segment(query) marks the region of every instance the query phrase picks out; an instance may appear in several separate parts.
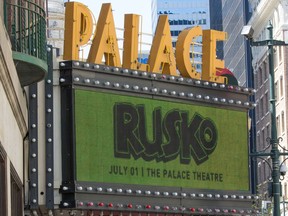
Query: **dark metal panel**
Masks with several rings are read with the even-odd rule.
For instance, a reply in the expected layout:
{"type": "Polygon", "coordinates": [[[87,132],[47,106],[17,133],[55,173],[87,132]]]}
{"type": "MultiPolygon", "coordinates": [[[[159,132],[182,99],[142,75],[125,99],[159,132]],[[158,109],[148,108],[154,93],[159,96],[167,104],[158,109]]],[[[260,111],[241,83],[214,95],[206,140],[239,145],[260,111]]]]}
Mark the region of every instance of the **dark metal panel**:
{"type": "Polygon", "coordinates": [[[28,171],[29,178],[29,204],[31,209],[37,209],[38,207],[38,109],[38,89],[37,82],[36,84],[32,84],[29,88],[29,118],[28,116],[29,134],[29,172],[28,171]]]}
{"type": "Polygon", "coordinates": [[[53,58],[52,46],[48,46],[47,52],[48,74],[45,80],[45,130],[46,138],[45,136],[46,152],[46,205],[47,209],[53,209],[54,207],[54,168],[53,170],[54,164],[54,157],[53,150],[54,152],[53,125],[54,125],[53,118],[53,63],[52,56],[53,58]]]}

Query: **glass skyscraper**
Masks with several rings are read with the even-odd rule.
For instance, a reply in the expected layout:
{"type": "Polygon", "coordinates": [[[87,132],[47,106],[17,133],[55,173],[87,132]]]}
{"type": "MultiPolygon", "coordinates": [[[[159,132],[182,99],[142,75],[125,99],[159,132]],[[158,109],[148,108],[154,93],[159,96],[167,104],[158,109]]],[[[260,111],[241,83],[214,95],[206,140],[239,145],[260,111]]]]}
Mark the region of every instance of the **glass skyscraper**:
{"type": "MultiPolygon", "coordinates": [[[[217,13],[211,13],[210,9],[214,9],[210,6],[213,4],[213,7],[218,4],[222,5],[221,4],[221,0],[152,0],[152,26],[154,33],[157,25],[158,16],[163,15],[168,15],[172,39],[173,47],[175,47],[178,35],[183,29],[188,28],[195,26],[201,26],[202,29],[210,29],[213,25],[213,29],[222,30],[222,25],[221,20],[222,16],[217,13]],[[211,20],[210,14],[213,14],[213,20],[211,20]]],[[[198,72],[201,72],[202,64],[202,38],[198,36],[191,47],[191,62],[198,72]]],[[[223,56],[222,49],[223,44],[219,43],[217,46],[217,55],[219,59],[223,56]]]]}

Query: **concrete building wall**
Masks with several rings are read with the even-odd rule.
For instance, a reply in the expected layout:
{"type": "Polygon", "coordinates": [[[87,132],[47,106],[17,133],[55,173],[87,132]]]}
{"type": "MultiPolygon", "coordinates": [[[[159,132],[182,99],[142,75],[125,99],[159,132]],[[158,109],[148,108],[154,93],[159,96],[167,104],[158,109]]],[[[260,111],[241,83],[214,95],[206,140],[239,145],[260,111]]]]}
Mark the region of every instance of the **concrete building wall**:
{"type": "MultiPolygon", "coordinates": [[[[0,10],[1,14],[0,25],[0,97],[0,138],[1,152],[4,152],[6,165],[6,194],[1,194],[2,198],[5,200],[7,216],[11,215],[11,209],[15,207],[10,205],[11,196],[10,192],[11,190],[10,177],[12,169],[16,171],[16,177],[20,179],[22,186],[24,183],[23,157],[24,147],[24,140],[27,134],[27,108],[26,95],[24,90],[21,86],[18,77],[14,64],[12,56],[12,52],[10,42],[3,23],[3,10],[0,10]]],[[[3,6],[1,0],[0,9],[3,6]]]]}

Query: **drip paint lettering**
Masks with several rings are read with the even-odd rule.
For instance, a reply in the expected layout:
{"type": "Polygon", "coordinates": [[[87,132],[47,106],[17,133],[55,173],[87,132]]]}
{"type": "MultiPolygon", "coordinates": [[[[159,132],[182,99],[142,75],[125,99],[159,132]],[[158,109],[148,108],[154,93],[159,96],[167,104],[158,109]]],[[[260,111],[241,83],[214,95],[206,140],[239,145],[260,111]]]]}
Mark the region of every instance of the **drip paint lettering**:
{"type": "Polygon", "coordinates": [[[192,157],[197,165],[198,165],[208,160],[208,156],[215,150],[217,143],[217,130],[213,120],[206,118],[195,112],[190,122],[188,118],[189,112],[176,109],[170,110],[163,115],[160,107],[153,108],[152,117],[152,131],[153,136],[152,140],[149,140],[147,134],[147,127],[146,114],[144,105],[135,105],[128,103],[116,103],[114,106],[114,156],[117,158],[131,158],[132,155],[135,160],[141,158],[147,161],[157,160],[155,162],[165,162],[172,161],[179,157],[181,164],[190,164],[192,157]]]}

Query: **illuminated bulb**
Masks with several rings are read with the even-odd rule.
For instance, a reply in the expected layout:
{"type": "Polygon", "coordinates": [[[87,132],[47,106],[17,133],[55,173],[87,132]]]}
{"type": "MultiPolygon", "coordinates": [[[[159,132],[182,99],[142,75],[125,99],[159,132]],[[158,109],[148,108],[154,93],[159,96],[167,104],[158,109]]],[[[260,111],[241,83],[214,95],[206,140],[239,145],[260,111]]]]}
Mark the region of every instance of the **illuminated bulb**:
{"type": "Polygon", "coordinates": [[[240,101],[236,101],[237,106],[238,105],[241,105],[243,103],[240,101]]]}
{"type": "Polygon", "coordinates": [[[145,208],[147,209],[151,209],[151,205],[146,205],[145,208]]]}
{"type": "Polygon", "coordinates": [[[47,111],[49,114],[52,110],[51,109],[47,109],[47,111]]]}
{"type": "Polygon", "coordinates": [[[123,190],[119,188],[118,190],[117,188],[117,192],[121,193],[123,190]]]}
{"type": "Polygon", "coordinates": [[[94,83],[94,84],[99,85],[100,83],[100,81],[96,80],[94,83]]]}
{"type": "Polygon", "coordinates": [[[220,101],[224,103],[226,102],[226,99],[224,98],[223,97],[220,101]]]}
{"type": "Polygon", "coordinates": [[[228,213],[228,210],[226,209],[223,210],[224,213],[228,213]]]}
{"type": "Polygon", "coordinates": [[[117,204],[118,209],[119,208],[122,208],[123,206],[123,204],[117,204]]]}
{"type": "Polygon", "coordinates": [[[97,187],[97,191],[100,192],[103,190],[101,187],[97,187]]]}
{"type": "Polygon", "coordinates": [[[37,200],[35,199],[32,200],[33,203],[37,203],[37,200]]]}
{"type": "Polygon", "coordinates": [[[169,206],[164,206],[163,209],[165,210],[169,210],[169,206]]]}
{"type": "Polygon", "coordinates": [[[32,94],[32,96],[31,94],[32,98],[36,98],[36,94],[32,94]]]}
{"type": "Polygon", "coordinates": [[[52,97],[51,94],[47,94],[47,98],[51,98],[52,97]]]}
{"type": "Polygon", "coordinates": [[[204,197],[204,194],[198,194],[199,197],[204,197]]]}
{"type": "Polygon", "coordinates": [[[112,192],[113,191],[112,188],[107,188],[107,192],[112,192]]]}
{"type": "Polygon", "coordinates": [[[214,103],[215,102],[218,102],[218,98],[213,98],[214,103]]]}
{"type": "Polygon", "coordinates": [[[161,195],[160,194],[160,193],[161,192],[157,191],[153,193],[157,196],[161,195]]]}
{"type": "Polygon", "coordinates": [[[78,202],[78,206],[83,206],[84,205],[83,202],[78,202]]]}
{"type": "Polygon", "coordinates": [[[79,62],[74,62],[74,66],[79,66],[79,62]]]}
{"type": "Polygon", "coordinates": [[[118,83],[114,83],[114,87],[119,87],[121,85],[118,83]]]}
{"type": "Polygon", "coordinates": [[[231,211],[232,213],[236,213],[237,212],[236,209],[232,209],[231,211]]]}
{"type": "Polygon", "coordinates": [[[220,198],[220,194],[216,194],[215,197],[216,198],[220,198]]]}
{"type": "Polygon", "coordinates": [[[255,107],[258,105],[255,103],[253,103],[252,106],[255,107]]]}
{"type": "Polygon", "coordinates": [[[251,196],[246,196],[247,199],[251,199],[251,196]]]}
{"type": "Polygon", "coordinates": [[[188,97],[193,97],[193,93],[188,93],[188,97]]]}
{"type": "Polygon", "coordinates": [[[53,170],[50,168],[48,168],[47,171],[50,172],[53,170]]]}
{"type": "Polygon", "coordinates": [[[189,195],[192,197],[195,197],[197,195],[193,193],[189,195]]]}
{"type": "Polygon", "coordinates": [[[143,207],[140,205],[136,205],[137,210],[138,209],[141,209],[143,207]]]}
{"type": "Polygon", "coordinates": [[[85,68],[89,68],[90,65],[87,63],[85,63],[84,66],[85,68]]]}
{"type": "Polygon", "coordinates": [[[141,194],[143,192],[140,190],[136,190],[137,195],[138,194],[141,194]]]}
{"type": "Polygon", "coordinates": [[[144,91],[148,91],[148,87],[143,87],[142,90],[144,91]]]}
{"type": "Polygon", "coordinates": [[[195,80],[195,84],[201,84],[201,81],[197,80],[196,82],[195,80]]]}
{"type": "Polygon", "coordinates": [[[66,66],[65,65],[65,63],[61,62],[60,65],[62,67],[66,66]]]}
{"type": "Polygon", "coordinates": [[[133,86],[134,91],[135,90],[139,90],[139,86],[133,86]]]}
{"type": "Polygon", "coordinates": [[[175,211],[178,210],[178,209],[179,208],[175,207],[170,208],[175,211]]]}
{"type": "Polygon", "coordinates": [[[128,208],[132,208],[134,206],[132,204],[128,204],[127,207],[128,208]]]}
{"type": "Polygon", "coordinates": [[[170,94],[172,95],[176,95],[176,91],[171,91],[170,94]]]}
{"type": "Polygon", "coordinates": [[[228,195],[223,195],[223,198],[227,199],[228,197],[228,195]]]}
{"type": "Polygon", "coordinates": [[[143,76],[147,76],[147,72],[142,72],[141,75],[143,76]]]}
{"type": "Polygon", "coordinates": [[[79,77],[75,77],[74,80],[76,82],[77,82],[81,79],[79,77]]]}
{"type": "Polygon", "coordinates": [[[234,103],[234,99],[233,101],[232,99],[228,101],[230,104],[234,103]]]}
{"type": "Polygon", "coordinates": [[[124,69],[122,72],[124,73],[128,73],[130,71],[128,69],[124,69]]]}
{"type": "Polygon", "coordinates": [[[169,194],[169,192],[163,192],[164,197],[165,196],[168,196],[169,194]]]}
{"type": "Polygon", "coordinates": [[[233,199],[236,199],[236,195],[231,195],[232,200],[233,199]]]}
{"type": "Polygon", "coordinates": [[[182,97],[186,95],[185,94],[184,92],[180,92],[179,95],[180,96],[182,97]]]}
{"type": "Polygon", "coordinates": [[[99,69],[101,67],[98,65],[94,65],[94,69],[99,69]]]}
{"type": "Polygon", "coordinates": [[[138,75],[138,71],[133,71],[132,74],[134,75],[138,75]]]}
{"type": "Polygon", "coordinates": [[[68,190],[68,187],[64,186],[62,189],[65,191],[66,190],[68,190]]]}
{"type": "Polygon", "coordinates": [[[177,192],[173,192],[172,195],[174,196],[178,196],[178,193],[177,192]]]}
{"type": "Polygon", "coordinates": [[[155,208],[154,206],[155,210],[159,210],[160,208],[160,206],[155,206],[155,208]]]}
{"type": "Polygon", "coordinates": [[[251,92],[255,94],[257,91],[256,89],[252,89],[251,92]]]}
{"type": "Polygon", "coordinates": [[[222,84],[221,83],[220,88],[225,88],[225,86],[226,85],[222,84]]]}
{"type": "Polygon", "coordinates": [[[191,213],[192,212],[195,212],[196,209],[194,208],[190,208],[191,213]]]}
{"type": "Polygon", "coordinates": [[[197,95],[196,97],[197,99],[201,99],[203,97],[201,95],[197,95]]]}
{"type": "Polygon", "coordinates": [[[182,198],[183,197],[186,197],[188,195],[185,193],[181,193],[182,198]]]}
{"type": "Polygon", "coordinates": [[[36,172],[36,168],[34,168],[33,167],[32,172],[36,172]]]}
{"type": "Polygon", "coordinates": [[[109,203],[108,206],[108,207],[112,208],[110,207],[113,207],[113,203],[109,203]]]}
{"type": "Polygon", "coordinates": [[[93,206],[95,204],[93,202],[89,202],[88,201],[87,206],[93,206]]]}
{"type": "Polygon", "coordinates": [[[209,198],[212,198],[212,194],[207,194],[208,199],[209,198]]]}
{"type": "Polygon", "coordinates": [[[52,139],[50,138],[47,139],[48,142],[52,142],[52,139]]]}
{"type": "Polygon", "coordinates": [[[228,86],[229,91],[230,90],[233,90],[235,88],[232,86],[228,86]]]}
{"type": "Polygon", "coordinates": [[[126,192],[127,193],[132,193],[132,190],[131,189],[127,189],[126,192]]]}
{"type": "Polygon", "coordinates": [[[244,197],[245,196],[241,195],[240,194],[239,199],[244,199],[244,197]]]}
{"type": "Polygon", "coordinates": [[[187,209],[185,207],[181,207],[179,208],[181,211],[185,211],[187,209]]]}
{"type": "Polygon", "coordinates": [[[32,183],[32,187],[36,187],[38,185],[36,183],[32,183]]]}
{"type": "Polygon", "coordinates": [[[99,205],[97,206],[103,207],[105,205],[103,204],[105,203],[101,202],[97,204],[99,205]]]}
{"type": "Polygon", "coordinates": [[[34,152],[32,155],[33,159],[34,158],[37,156],[34,152]]]}
{"type": "Polygon", "coordinates": [[[163,73],[161,77],[162,79],[166,79],[167,78],[165,74],[164,76],[163,73]]]}
{"type": "Polygon", "coordinates": [[[156,78],[156,74],[151,74],[150,77],[152,78],[156,78]]]}
{"type": "Polygon", "coordinates": [[[127,84],[126,83],[123,87],[126,89],[128,89],[130,86],[127,84]]]}
{"type": "Polygon", "coordinates": [[[204,98],[205,100],[209,100],[211,98],[209,96],[205,96],[204,98]]]}
{"type": "Polygon", "coordinates": [[[249,92],[249,89],[248,88],[244,88],[243,91],[245,92],[249,92]]]}
{"type": "Polygon", "coordinates": [[[245,102],[244,104],[245,106],[249,106],[249,102],[245,102]]]}
{"type": "Polygon", "coordinates": [[[205,210],[202,208],[198,208],[199,213],[200,212],[203,212],[205,210]]]}
{"type": "Polygon", "coordinates": [[[212,87],[217,87],[217,83],[212,83],[212,87]]]}
{"type": "Polygon", "coordinates": [[[31,141],[33,142],[36,142],[36,139],[34,138],[33,137],[31,141]]]}
{"type": "Polygon", "coordinates": [[[259,196],[254,196],[255,199],[259,199],[259,196]]]}
{"type": "Polygon", "coordinates": [[[203,83],[203,85],[208,86],[209,85],[209,81],[208,83],[207,81],[203,83]]]}
{"type": "Polygon", "coordinates": [[[113,70],[114,72],[118,72],[119,70],[119,68],[114,68],[113,70]]]}
{"type": "Polygon", "coordinates": [[[104,83],[105,86],[109,86],[110,84],[110,82],[108,81],[104,83]]]}
{"type": "Polygon", "coordinates": [[[172,76],[168,79],[173,80],[175,80],[175,78],[176,77],[172,76]]]}
{"type": "Polygon", "coordinates": [[[66,81],[65,80],[64,78],[60,78],[60,80],[58,80],[62,83],[66,81]]]}
{"type": "Polygon", "coordinates": [[[157,88],[153,88],[151,91],[155,93],[159,90],[157,88]]]}
{"type": "Polygon", "coordinates": [[[152,193],[149,191],[145,191],[145,194],[150,195],[152,193]]]}
{"type": "Polygon", "coordinates": [[[161,92],[165,94],[167,93],[167,90],[165,89],[164,88],[161,92]]]}
{"type": "Polygon", "coordinates": [[[50,78],[49,80],[48,78],[47,83],[50,84],[51,82],[50,78]]]}
{"type": "Polygon", "coordinates": [[[184,81],[183,77],[181,77],[177,80],[181,82],[184,81]]]}
{"type": "Polygon", "coordinates": [[[47,185],[48,187],[52,187],[52,183],[48,183],[47,185]]]}
{"type": "Polygon", "coordinates": [[[218,213],[220,212],[220,209],[215,209],[215,212],[218,213]]]}
{"type": "Polygon", "coordinates": [[[68,205],[69,207],[69,203],[65,202],[64,201],[63,206],[67,207],[68,205]]]}
{"type": "Polygon", "coordinates": [[[91,187],[87,187],[87,191],[92,191],[94,189],[91,187]]]}

